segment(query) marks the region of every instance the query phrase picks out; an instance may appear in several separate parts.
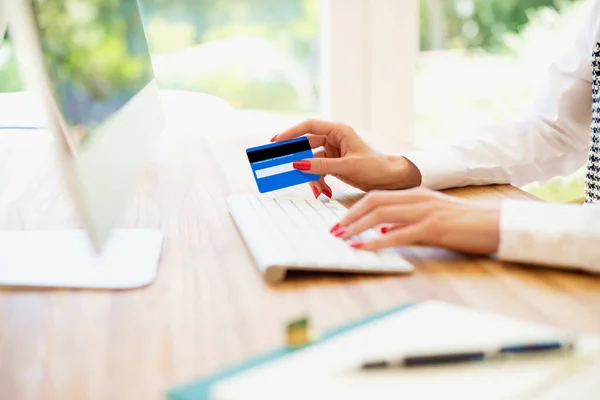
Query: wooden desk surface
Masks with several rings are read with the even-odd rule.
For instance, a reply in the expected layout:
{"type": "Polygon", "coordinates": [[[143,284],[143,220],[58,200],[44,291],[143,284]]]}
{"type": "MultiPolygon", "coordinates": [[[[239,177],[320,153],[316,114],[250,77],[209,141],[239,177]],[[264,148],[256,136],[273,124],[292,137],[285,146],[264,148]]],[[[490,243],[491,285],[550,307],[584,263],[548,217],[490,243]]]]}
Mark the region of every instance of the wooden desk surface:
{"type": "MultiPolygon", "coordinates": [[[[302,313],[308,313],[316,330],[327,329],[359,317],[406,302],[438,299],[568,328],[600,333],[600,278],[584,274],[504,264],[485,258],[464,256],[441,250],[407,250],[407,255],[418,265],[415,272],[408,276],[370,277],[351,275],[294,274],[288,282],[274,286],[266,285],[260,278],[223,202],[228,193],[256,192],[243,150],[264,140],[246,137],[182,138],[166,138],[156,162],[151,165],[122,226],[160,228],[166,236],[157,280],[148,287],[124,291],[0,288],[0,398],[9,399],[162,399],[167,389],[283,344],[283,323],[302,313]]],[[[47,142],[23,139],[0,147],[0,229],[70,228],[79,225],[53,168],[47,142]]],[[[494,202],[505,198],[532,199],[512,186],[454,189],[451,194],[494,202]]],[[[304,196],[311,196],[307,186],[290,192],[304,196]]],[[[339,198],[353,195],[351,190],[336,188],[339,198]]]]}

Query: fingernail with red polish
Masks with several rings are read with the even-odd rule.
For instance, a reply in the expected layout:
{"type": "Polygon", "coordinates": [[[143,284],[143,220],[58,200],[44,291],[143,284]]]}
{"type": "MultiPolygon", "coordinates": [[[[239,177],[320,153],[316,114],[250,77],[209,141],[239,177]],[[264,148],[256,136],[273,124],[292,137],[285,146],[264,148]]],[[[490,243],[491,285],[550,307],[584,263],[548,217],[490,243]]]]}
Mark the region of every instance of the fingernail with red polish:
{"type": "Polygon", "coordinates": [[[331,199],[332,198],[332,194],[331,190],[327,189],[328,188],[324,188],[322,193],[326,196],[331,199]]]}
{"type": "Polygon", "coordinates": [[[332,233],[336,231],[340,228],[340,224],[338,223],[337,223],[330,229],[330,233],[332,233]]]}
{"type": "Polygon", "coordinates": [[[274,142],[278,136],[279,135],[277,135],[273,136],[270,140],[270,142],[274,142]]]}
{"type": "Polygon", "coordinates": [[[310,170],[311,166],[311,162],[309,161],[302,160],[300,161],[294,161],[293,164],[293,168],[301,171],[305,171],[310,170]]]}
{"type": "Polygon", "coordinates": [[[381,233],[384,234],[386,234],[388,232],[389,228],[385,227],[382,227],[381,229],[381,233]]]}
{"type": "Polygon", "coordinates": [[[358,241],[357,242],[353,242],[349,245],[353,248],[356,249],[362,248],[364,246],[364,242],[358,241]]]}
{"type": "Polygon", "coordinates": [[[315,198],[318,198],[320,194],[319,190],[315,187],[314,186],[312,187],[315,198]]]}
{"type": "Polygon", "coordinates": [[[336,237],[340,237],[346,233],[347,229],[348,228],[342,227],[332,232],[332,234],[336,237]]]}

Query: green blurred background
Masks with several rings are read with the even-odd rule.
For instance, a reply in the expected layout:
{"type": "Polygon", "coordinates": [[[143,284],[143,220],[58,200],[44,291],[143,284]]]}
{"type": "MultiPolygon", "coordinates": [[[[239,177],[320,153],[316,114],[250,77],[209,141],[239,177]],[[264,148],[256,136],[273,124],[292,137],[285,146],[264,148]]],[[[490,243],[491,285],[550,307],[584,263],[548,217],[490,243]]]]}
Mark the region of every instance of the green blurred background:
{"type": "MultiPolygon", "coordinates": [[[[263,116],[299,118],[316,114],[319,110],[321,0],[141,0],[142,10],[156,75],[162,88],[187,90],[213,95],[225,100],[233,107],[263,116]]],[[[421,13],[420,34],[421,51],[416,77],[416,143],[423,147],[462,136],[477,134],[476,126],[508,117],[525,109],[531,105],[539,78],[549,63],[569,47],[585,16],[586,2],[570,0],[420,0],[421,13]]],[[[556,179],[548,183],[528,185],[525,189],[549,201],[570,201],[583,195],[581,171],[574,175],[556,179]]],[[[21,91],[22,86],[9,45],[0,47],[0,93],[21,91]]]]}

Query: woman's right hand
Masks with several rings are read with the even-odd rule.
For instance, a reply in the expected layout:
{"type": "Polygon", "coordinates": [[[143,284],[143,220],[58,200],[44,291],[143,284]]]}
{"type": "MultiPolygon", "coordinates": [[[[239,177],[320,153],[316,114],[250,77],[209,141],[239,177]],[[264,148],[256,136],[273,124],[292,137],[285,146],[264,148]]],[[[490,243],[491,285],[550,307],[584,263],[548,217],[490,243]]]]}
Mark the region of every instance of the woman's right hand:
{"type": "Polygon", "coordinates": [[[378,153],[363,141],[353,128],[343,124],[319,120],[308,120],[290,128],[274,137],[271,141],[276,142],[283,141],[303,136],[307,137],[313,150],[322,146],[322,151],[315,153],[315,158],[293,162],[294,168],[301,171],[321,175],[321,179],[310,183],[316,198],[322,193],[331,198],[332,190],[324,181],[324,175],[332,175],[346,183],[365,191],[377,189],[384,190],[404,189],[421,185],[421,174],[417,167],[407,159],[401,156],[388,156],[378,153]]]}

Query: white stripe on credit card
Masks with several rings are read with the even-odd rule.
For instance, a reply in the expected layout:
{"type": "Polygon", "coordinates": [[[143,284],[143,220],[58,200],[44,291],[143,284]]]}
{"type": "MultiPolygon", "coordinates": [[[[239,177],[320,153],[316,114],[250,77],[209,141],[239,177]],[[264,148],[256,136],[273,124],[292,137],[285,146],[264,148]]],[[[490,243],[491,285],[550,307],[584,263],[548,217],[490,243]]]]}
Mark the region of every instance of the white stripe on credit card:
{"type": "Polygon", "coordinates": [[[293,165],[293,161],[288,163],[282,164],[266,168],[255,170],[256,175],[257,179],[268,177],[279,174],[292,171],[294,170],[293,165]]]}

